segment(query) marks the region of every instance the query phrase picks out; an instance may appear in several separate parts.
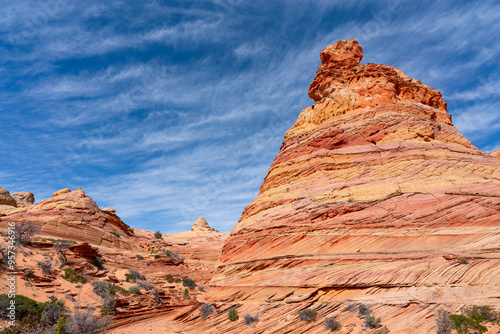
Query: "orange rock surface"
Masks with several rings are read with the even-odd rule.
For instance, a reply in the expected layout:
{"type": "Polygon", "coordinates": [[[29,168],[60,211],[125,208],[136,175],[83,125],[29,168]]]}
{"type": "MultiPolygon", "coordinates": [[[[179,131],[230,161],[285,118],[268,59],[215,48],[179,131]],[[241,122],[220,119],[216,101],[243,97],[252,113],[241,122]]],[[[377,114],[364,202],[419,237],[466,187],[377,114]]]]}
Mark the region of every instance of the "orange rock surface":
{"type": "MultiPolygon", "coordinates": [[[[322,63],[309,89],[309,96],[316,102],[301,112],[295,125],[287,132],[279,153],[268,172],[257,197],[245,210],[226,243],[211,282],[213,288],[205,301],[246,305],[247,309],[259,311],[248,303],[266,303],[276,318],[274,322],[264,321],[258,327],[278,322],[278,318],[309,306],[318,307],[325,316],[332,314],[349,321],[350,317],[344,310],[348,303],[369,303],[388,329],[397,333],[425,333],[434,331],[436,311],[441,307],[456,311],[463,304],[500,305],[500,162],[473,146],[453,125],[441,93],[389,66],[372,64],[358,65],[364,53],[356,40],[336,42],[321,52],[322,63]],[[468,264],[461,264],[457,257],[467,258],[468,264]]],[[[306,329],[288,324],[271,332],[303,333],[306,329]]],[[[237,329],[218,326],[219,330],[237,333],[237,329]]]]}
{"type": "Polygon", "coordinates": [[[119,237],[133,235],[133,230],[124,223],[115,213],[101,210],[97,204],[80,189],[76,191],[65,190],[56,192],[53,197],[35,204],[13,208],[5,212],[3,217],[0,217],[0,229],[6,229],[8,221],[18,222],[24,220],[30,221],[38,227],[41,235],[49,236],[64,239],[68,239],[80,242],[88,242],[95,245],[129,249],[138,248],[136,242],[130,239],[119,237]]]}

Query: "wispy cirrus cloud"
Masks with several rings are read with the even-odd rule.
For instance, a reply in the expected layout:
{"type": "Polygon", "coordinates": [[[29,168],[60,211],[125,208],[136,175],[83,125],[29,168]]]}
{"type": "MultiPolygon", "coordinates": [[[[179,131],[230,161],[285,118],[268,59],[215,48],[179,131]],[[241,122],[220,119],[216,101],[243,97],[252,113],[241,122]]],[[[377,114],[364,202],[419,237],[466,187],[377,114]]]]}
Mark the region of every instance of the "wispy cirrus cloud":
{"type": "Polygon", "coordinates": [[[320,62],[319,51],[339,39],[358,38],[365,51],[365,61],[392,65],[444,92],[457,127],[483,149],[500,142],[498,110],[497,77],[500,49],[498,39],[500,5],[494,1],[475,3],[465,1],[417,2],[394,1],[343,3],[328,1],[305,2],[301,1],[254,2],[226,0],[160,3],[156,1],[125,3],[119,1],[74,3],[51,0],[44,3],[23,0],[6,4],[0,23],[0,131],[0,153],[5,159],[0,174],[0,186],[13,191],[32,190],[39,201],[59,188],[80,186],[101,205],[116,207],[119,215],[132,226],[170,232],[183,230],[201,214],[216,228],[227,232],[235,224],[244,208],[256,195],[268,168],[278,151],[285,132],[293,125],[300,110],[310,104],[307,89],[320,62]]]}

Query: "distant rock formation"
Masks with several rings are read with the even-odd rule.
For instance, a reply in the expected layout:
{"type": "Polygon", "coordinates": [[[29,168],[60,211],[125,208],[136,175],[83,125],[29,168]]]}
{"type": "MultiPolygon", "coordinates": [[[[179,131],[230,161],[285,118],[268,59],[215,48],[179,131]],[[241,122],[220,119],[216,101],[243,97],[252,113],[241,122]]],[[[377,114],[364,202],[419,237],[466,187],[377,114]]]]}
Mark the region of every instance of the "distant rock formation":
{"type": "Polygon", "coordinates": [[[29,205],[33,204],[35,200],[34,195],[33,193],[29,192],[17,192],[12,194],[12,197],[15,199],[18,206],[22,206],[29,205]]]}
{"type": "MultiPolygon", "coordinates": [[[[91,244],[118,248],[133,249],[139,247],[134,240],[127,238],[121,238],[118,236],[131,236],[135,233],[113,212],[101,210],[96,203],[80,188],[75,191],[64,189],[54,193],[53,197],[32,205],[22,206],[9,210],[6,215],[0,218],[0,228],[6,228],[6,224],[11,221],[18,221],[27,220],[38,226],[41,234],[80,242],[87,241],[91,244]]],[[[7,198],[4,191],[3,198],[7,198]]]]}
{"type": "Polygon", "coordinates": [[[453,126],[441,93],[389,66],[372,64],[359,65],[364,52],[356,40],[336,42],[321,52],[321,65],[308,91],[315,103],[301,112],[296,123],[286,134],[281,148],[267,174],[256,199],[247,206],[224,246],[218,268],[211,282],[211,302],[265,301],[286,304],[307,302],[307,307],[320,302],[323,315],[334,311],[346,300],[380,304],[377,312],[392,331],[399,333],[431,332],[435,324],[426,319],[433,316],[439,304],[459,306],[479,299],[483,305],[498,304],[500,280],[500,163],[490,155],[477,149],[453,126]],[[419,313],[419,317],[407,321],[397,315],[419,313]],[[457,257],[470,258],[467,265],[457,265],[457,257]],[[418,304],[409,311],[410,302],[418,304]]]}
{"type": "Polygon", "coordinates": [[[219,232],[210,227],[204,217],[200,216],[194,223],[192,228],[191,229],[192,232],[203,234],[208,233],[215,233],[219,232]]]}
{"type": "Polygon", "coordinates": [[[13,198],[8,190],[1,188],[0,189],[0,206],[17,207],[17,204],[15,199],[13,198]]]}

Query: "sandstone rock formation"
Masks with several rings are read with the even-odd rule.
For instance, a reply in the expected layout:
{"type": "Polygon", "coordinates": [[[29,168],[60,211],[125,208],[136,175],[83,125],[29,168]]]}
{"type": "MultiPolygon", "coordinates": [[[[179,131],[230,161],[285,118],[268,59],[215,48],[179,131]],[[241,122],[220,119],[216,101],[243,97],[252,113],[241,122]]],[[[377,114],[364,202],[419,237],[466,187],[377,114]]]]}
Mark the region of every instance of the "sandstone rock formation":
{"type": "Polygon", "coordinates": [[[27,220],[38,226],[42,235],[82,242],[86,241],[95,245],[130,249],[139,247],[136,241],[129,238],[120,238],[120,236],[133,236],[133,230],[129,227],[113,212],[101,210],[96,203],[80,188],[76,191],[57,191],[53,197],[33,205],[19,207],[8,211],[6,215],[0,218],[0,228],[5,229],[8,222],[27,220]]]}
{"type": "Polygon", "coordinates": [[[490,153],[490,155],[494,157],[495,159],[500,160],[500,148],[490,153]]]}
{"type": "Polygon", "coordinates": [[[59,196],[59,195],[71,192],[72,191],[68,188],[64,188],[64,189],[59,190],[52,194],[54,195],[51,196],[55,197],[59,196]]]}
{"type": "Polygon", "coordinates": [[[8,190],[1,188],[0,189],[0,205],[12,207],[17,207],[16,200],[13,198],[8,190]]]}
{"type": "MultiPolygon", "coordinates": [[[[205,299],[209,302],[254,303],[259,302],[276,303],[268,307],[277,317],[311,306],[320,308],[323,315],[335,314],[342,318],[348,302],[370,304],[392,332],[401,333],[432,332],[436,323],[431,320],[440,306],[455,311],[462,305],[478,303],[500,306],[500,164],[492,156],[477,149],[453,125],[441,93],[389,66],[372,64],[358,65],[364,53],[356,40],[338,42],[320,52],[322,63],[309,89],[309,96],[316,102],[301,112],[295,125],[287,132],[279,153],[268,172],[257,197],[245,210],[226,243],[211,284],[215,287],[205,299]],[[462,264],[457,257],[467,258],[468,264],[462,264]]],[[[303,333],[305,326],[290,330],[277,326],[272,332],[303,333]]]]}
{"type": "Polygon", "coordinates": [[[18,206],[22,206],[29,205],[33,204],[35,200],[34,195],[33,193],[29,192],[15,192],[17,193],[13,193],[12,196],[15,200],[18,206]]]}
{"type": "Polygon", "coordinates": [[[208,233],[212,233],[216,232],[217,234],[217,231],[210,227],[204,217],[200,216],[194,223],[192,228],[191,229],[192,232],[203,234],[208,233]]]}

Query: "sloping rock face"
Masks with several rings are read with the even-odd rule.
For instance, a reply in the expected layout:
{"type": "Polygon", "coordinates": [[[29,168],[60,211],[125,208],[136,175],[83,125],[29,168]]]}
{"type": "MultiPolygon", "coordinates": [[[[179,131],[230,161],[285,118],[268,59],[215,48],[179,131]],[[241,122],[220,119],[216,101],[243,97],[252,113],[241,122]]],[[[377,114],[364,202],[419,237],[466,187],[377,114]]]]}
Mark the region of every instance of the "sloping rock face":
{"type": "Polygon", "coordinates": [[[239,303],[263,301],[276,304],[276,316],[316,305],[324,315],[335,314],[341,318],[346,301],[369,303],[393,333],[432,332],[436,323],[430,320],[441,306],[454,311],[462,304],[500,304],[500,163],[492,156],[477,149],[453,126],[441,93],[389,66],[372,64],[358,65],[364,53],[356,40],[336,42],[321,52],[322,63],[309,89],[309,96],[316,102],[301,112],[295,125],[287,132],[279,153],[268,172],[257,197],[245,210],[226,243],[211,283],[215,288],[206,300],[239,303]],[[457,257],[467,258],[468,263],[463,265],[457,257]]]}
{"type": "Polygon", "coordinates": [[[6,206],[10,206],[17,207],[16,200],[13,198],[8,190],[1,188],[0,189],[0,205],[6,206]]]}
{"type": "Polygon", "coordinates": [[[200,234],[213,233],[218,233],[217,231],[210,227],[204,217],[200,216],[194,223],[192,229],[191,227],[191,232],[200,233],[200,234]]]}
{"type": "Polygon", "coordinates": [[[8,222],[27,220],[38,226],[40,234],[55,237],[104,246],[130,249],[139,247],[132,238],[126,238],[133,235],[133,230],[124,223],[115,213],[101,210],[98,205],[80,188],[76,191],[60,191],[55,193],[53,197],[33,205],[24,206],[11,210],[4,216],[0,218],[0,228],[5,229],[8,222]]]}
{"type": "Polygon", "coordinates": [[[17,193],[13,193],[12,196],[15,200],[18,206],[22,206],[29,205],[33,204],[35,200],[34,195],[33,193],[29,192],[15,192],[17,193]]]}

